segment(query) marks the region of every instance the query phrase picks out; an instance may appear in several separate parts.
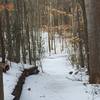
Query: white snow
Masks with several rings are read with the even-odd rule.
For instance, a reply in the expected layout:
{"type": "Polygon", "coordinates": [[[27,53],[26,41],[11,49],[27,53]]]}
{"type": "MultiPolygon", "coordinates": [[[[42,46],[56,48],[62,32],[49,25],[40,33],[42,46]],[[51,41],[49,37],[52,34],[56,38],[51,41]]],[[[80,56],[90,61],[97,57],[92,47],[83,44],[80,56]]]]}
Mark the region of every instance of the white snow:
{"type": "Polygon", "coordinates": [[[8,72],[3,74],[3,77],[4,81],[3,79],[4,83],[4,100],[13,100],[13,95],[10,94],[12,93],[14,89],[16,84],[17,84],[18,79],[20,76],[22,72],[21,70],[21,66],[17,65],[19,64],[14,63],[10,64],[12,65],[9,71],[8,72]]]}
{"type": "Polygon", "coordinates": [[[70,67],[71,69],[71,65],[70,65],[68,60],[65,58],[67,58],[66,55],[62,54],[63,55],[59,54],[61,55],[53,55],[48,57],[44,59],[43,64],[44,73],[40,73],[39,75],[35,76],[31,76],[27,78],[24,86],[22,94],[20,100],[29,100],[27,99],[31,100],[35,99],[36,100],[81,100],[79,99],[84,100],[88,100],[87,97],[88,99],[88,94],[85,93],[85,88],[81,82],[77,82],[70,80],[69,81],[66,77],[68,71],[67,66],[68,68],[70,67]],[[28,88],[32,89],[29,92],[28,88]]]}
{"type": "MultiPolygon", "coordinates": [[[[87,76],[82,72],[77,74],[78,75],[72,74],[70,76],[69,72],[72,71],[73,71],[74,74],[77,70],[71,66],[70,61],[69,63],[67,51],[65,48],[64,52],[60,52],[61,48],[60,49],[61,44],[58,38],[56,39],[57,43],[56,44],[57,50],[57,54],[54,54],[54,51],[52,51],[50,56],[49,57],[48,50],[48,34],[46,33],[43,34],[45,44],[44,44],[46,51],[46,57],[43,59],[42,64],[44,72],[44,73],[41,72],[37,75],[33,75],[29,77],[27,77],[24,85],[20,100],[100,100],[100,94],[100,93],[98,93],[99,95],[96,95],[95,92],[100,92],[100,88],[100,86],[93,86],[86,84],[83,85],[84,82],[87,82],[83,80],[87,80],[87,76]],[[81,78],[83,81],[76,81],[81,78]],[[82,74],[82,78],[81,76],[82,74]]],[[[5,96],[5,100],[13,100],[13,96],[11,94],[18,80],[18,79],[22,72],[23,68],[28,68],[33,66],[27,65],[17,64],[13,63],[11,69],[5,74],[4,75],[4,86],[5,96]]]]}
{"type": "Polygon", "coordinates": [[[3,73],[3,77],[4,89],[4,100],[13,100],[14,96],[13,97],[12,93],[17,83],[18,79],[20,76],[23,70],[23,69],[27,69],[31,67],[33,67],[27,64],[22,64],[20,63],[18,64],[11,62],[11,65],[10,70],[5,73],[3,73]]]}

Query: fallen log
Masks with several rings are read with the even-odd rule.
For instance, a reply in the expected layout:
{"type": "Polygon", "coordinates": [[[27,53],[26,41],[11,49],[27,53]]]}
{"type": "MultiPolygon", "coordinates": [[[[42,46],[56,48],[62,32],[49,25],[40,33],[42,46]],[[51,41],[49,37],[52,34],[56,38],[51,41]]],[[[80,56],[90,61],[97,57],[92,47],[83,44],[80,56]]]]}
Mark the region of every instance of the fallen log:
{"type": "Polygon", "coordinates": [[[34,74],[38,74],[39,72],[38,67],[33,67],[29,69],[24,69],[24,70],[21,75],[14,90],[12,93],[12,94],[14,97],[14,99],[12,100],[20,100],[21,93],[22,91],[23,85],[25,82],[26,77],[27,77],[34,74]]]}

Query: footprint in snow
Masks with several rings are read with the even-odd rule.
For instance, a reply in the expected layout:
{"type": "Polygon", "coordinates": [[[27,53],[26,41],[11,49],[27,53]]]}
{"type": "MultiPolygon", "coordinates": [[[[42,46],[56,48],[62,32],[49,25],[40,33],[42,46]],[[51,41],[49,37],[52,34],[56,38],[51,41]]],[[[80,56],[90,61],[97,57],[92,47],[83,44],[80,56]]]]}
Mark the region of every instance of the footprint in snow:
{"type": "Polygon", "coordinates": [[[28,91],[31,91],[31,88],[28,88],[28,91]]]}
{"type": "Polygon", "coordinates": [[[45,98],[45,96],[43,95],[41,96],[39,97],[41,98],[45,98]]]}

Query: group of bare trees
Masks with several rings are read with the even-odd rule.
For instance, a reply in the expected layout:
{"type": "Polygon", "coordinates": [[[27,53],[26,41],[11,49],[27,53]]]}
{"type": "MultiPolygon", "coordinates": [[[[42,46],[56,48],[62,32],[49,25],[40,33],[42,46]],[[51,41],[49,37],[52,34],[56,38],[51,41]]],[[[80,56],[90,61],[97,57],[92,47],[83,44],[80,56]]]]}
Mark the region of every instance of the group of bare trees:
{"type": "MultiPolygon", "coordinates": [[[[100,5],[99,0],[0,0],[0,56],[2,59],[2,63],[6,63],[7,60],[19,63],[19,62],[32,64],[37,67],[37,62],[40,62],[43,54],[42,32],[44,29],[49,32],[48,33],[49,41],[48,39],[49,47],[49,51],[50,53],[52,49],[54,49],[56,54],[56,48],[55,37],[57,32],[61,37],[63,41],[63,37],[64,39],[66,35],[66,32],[70,30],[71,31],[74,38],[73,38],[72,42],[75,52],[77,48],[79,52],[78,54],[79,58],[79,66],[83,67],[87,67],[90,78],[89,79],[90,83],[100,83],[100,43],[99,45],[100,39],[100,18],[99,20],[100,12],[99,7],[100,5]],[[72,26],[69,28],[65,28],[66,25],[72,26]],[[67,31],[64,30],[67,29],[67,31]]],[[[3,87],[2,78],[2,70],[0,66],[0,75],[1,73],[0,80],[0,89],[3,90],[1,87],[3,87]]],[[[0,98],[1,96],[3,100],[3,94],[0,94],[0,98]]],[[[62,41],[62,50],[63,48],[63,43],[62,41]]]]}
{"type": "MultiPolygon", "coordinates": [[[[87,67],[88,69],[89,78],[89,82],[93,84],[100,84],[100,43],[99,45],[100,39],[100,18],[99,20],[100,14],[100,9],[99,11],[100,5],[99,0],[71,0],[72,4],[72,9],[73,9],[72,11],[74,19],[74,21],[73,19],[75,25],[73,25],[75,29],[74,30],[72,33],[73,33],[74,37],[75,37],[79,38],[78,45],[79,50],[80,64],[78,64],[82,67],[87,67]],[[84,52],[85,49],[85,54],[84,52]],[[82,26],[81,24],[82,22],[82,26]]],[[[74,38],[74,40],[78,40],[76,39],[74,38]]],[[[75,44],[75,42],[73,43],[75,44]]],[[[75,45],[74,46],[75,49],[75,45]]]]}
{"type": "MultiPolygon", "coordinates": [[[[6,63],[7,60],[11,61],[9,62],[14,62],[18,63],[20,62],[25,64],[27,63],[31,64],[35,66],[37,66],[37,62],[41,61],[41,58],[43,54],[43,49],[42,44],[43,46],[42,35],[42,14],[44,10],[44,2],[41,2],[41,0],[13,0],[15,1],[9,0],[0,0],[0,56],[2,59],[2,63],[6,63]]],[[[0,91],[3,91],[3,87],[2,70],[0,66],[0,68],[0,91]]],[[[2,92],[0,94],[0,100],[3,100],[4,98],[2,92]]]]}
{"type": "Polygon", "coordinates": [[[1,38],[0,47],[0,54],[2,57],[2,61],[4,64],[6,59],[19,63],[20,62],[33,64],[33,63],[35,64],[37,59],[39,59],[40,53],[41,52],[40,48],[42,40],[42,37],[40,32],[42,28],[41,19],[41,14],[43,10],[39,4],[40,4],[40,0],[32,0],[26,1],[28,0],[24,0],[18,1],[20,0],[14,0],[16,1],[12,2],[8,0],[5,0],[1,1],[1,3],[4,8],[5,9],[1,9],[0,16],[0,32],[1,38]],[[13,5],[12,9],[9,10],[6,5],[8,5],[9,3],[10,7],[13,5]]]}

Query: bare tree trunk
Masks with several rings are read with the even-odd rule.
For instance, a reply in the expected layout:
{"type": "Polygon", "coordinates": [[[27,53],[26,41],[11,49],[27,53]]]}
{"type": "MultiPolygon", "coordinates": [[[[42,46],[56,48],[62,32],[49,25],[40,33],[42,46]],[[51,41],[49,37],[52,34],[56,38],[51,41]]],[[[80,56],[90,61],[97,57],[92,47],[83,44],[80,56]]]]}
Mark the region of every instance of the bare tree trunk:
{"type": "Polygon", "coordinates": [[[83,40],[84,38],[85,48],[87,57],[86,61],[87,59],[87,64],[88,72],[89,74],[89,53],[88,42],[88,38],[87,25],[87,18],[86,13],[85,0],[77,0],[79,1],[82,8],[83,13],[84,27],[84,36],[83,40]]]}
{"type": "Polygon", "coordinates": [[[3,71],[1,65],[0,68],[0,100],[4,100],[4,96],[3,85],[3,71]]]}
{"type": "Polygon", "coordinates": [[[90,71],[90,83],[96,84],[100,84],[100,17],[99,19],[100,15],[100,9],[99,11],[100,7],[100,0],[85,0],[87,15],[88,31],[88,36],[89,52],[89,65],[90,69],[89,67],[90,71]]]}
{"type": "Polygon", "coordinates": [[[78,12],[79,8],[77,6],[77,16],[78,26],[78,30],[77,30],[79,38],[80,38],[79,45],[79,50],[80,60],[79,58],[80,62],[80,66],[83,67],[84,67],[84,62],[83,49],[82,37],[81,33],[82,34],[80,30],[80,20],[79,16],[80,18],[79,14],[79,10],[78,12]]]}
{"type": "Polygon", "coordinates": [[[2,19],[0,14],[0,40],[1,50],[2,62],[5,63],[5,48],[4,41],[4,37],[2,31],[1,27],[2,29],[2,24],[1,19],[2,19]]]}
{"type": "MultiPolygon", "coordinates": [[[[2,57],[2,62],[5,63],[5,50],[3,37],[2,33],[1,24],[1,14],[0,16],[0,42],[2,50],[1,49],[2,57]]],[[[3,71],[1,65],[0,68],[0,100],[4,100],[4,96],[3,85],[3,71]]]]}
{"type": "MultiPolygon", "coordinates": [[[[10,22],[9,12],[5,7],[5,13],[6,23],[6,27],[7,41],[7,45],[8,57],[7,57],[11,62],[12,60],[12,55],[13,51],[12,46],[12,42],[10,28],[10,24],[9,20],[10,22]]],[[[8,2],[8,0],[5,0],[4,3],[5,4],[9,3],[8,2]]]]}

